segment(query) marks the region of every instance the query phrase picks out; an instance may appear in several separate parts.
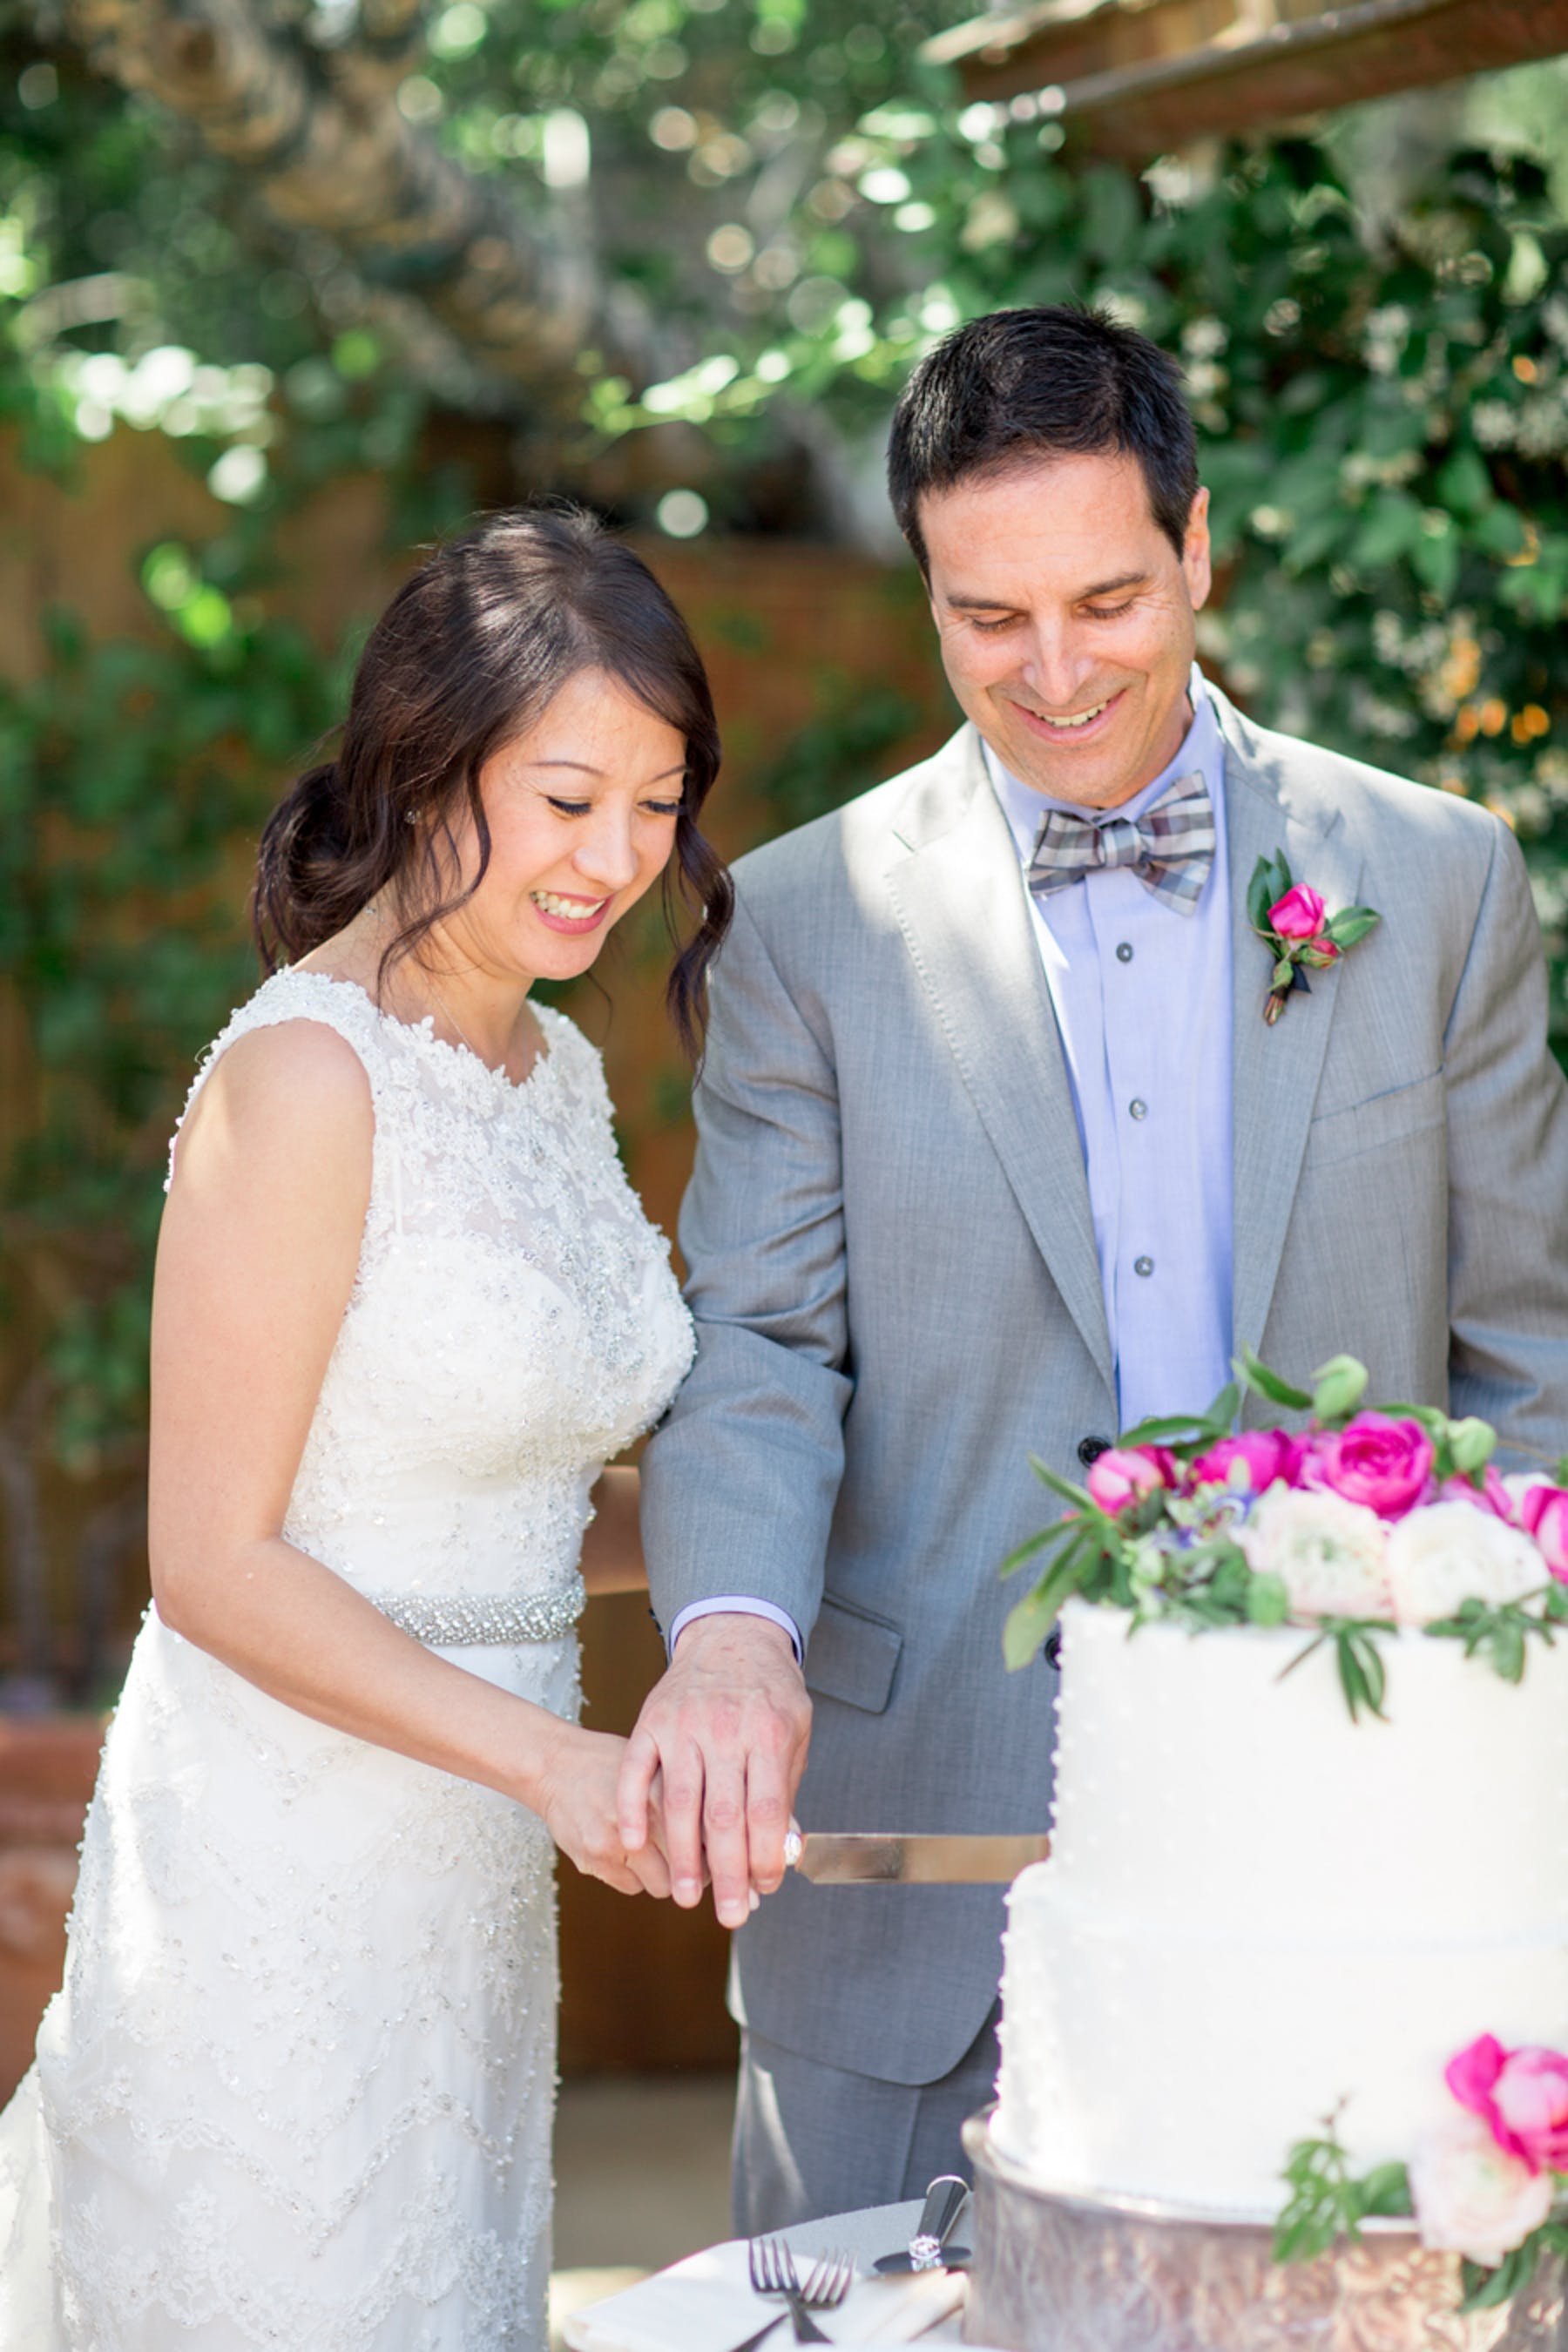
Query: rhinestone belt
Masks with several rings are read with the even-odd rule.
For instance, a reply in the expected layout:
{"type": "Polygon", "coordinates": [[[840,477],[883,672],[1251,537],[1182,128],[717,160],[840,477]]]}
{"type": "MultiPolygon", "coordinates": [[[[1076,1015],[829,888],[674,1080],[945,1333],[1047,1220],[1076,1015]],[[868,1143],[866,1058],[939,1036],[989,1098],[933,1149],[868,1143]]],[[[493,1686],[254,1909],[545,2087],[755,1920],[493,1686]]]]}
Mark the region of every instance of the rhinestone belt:
{"type": "Polygon", "coordinates": [[[366,1595],[376,1608],[395,1624],[426,1645],[441,1648],[554,1641],[571,1633],[586,1604],[586,1591],[580,1575],[574,1575],[570,1584],[546,1595],[520,1598],[506,1596],[444,1597],[366,1595]]]}

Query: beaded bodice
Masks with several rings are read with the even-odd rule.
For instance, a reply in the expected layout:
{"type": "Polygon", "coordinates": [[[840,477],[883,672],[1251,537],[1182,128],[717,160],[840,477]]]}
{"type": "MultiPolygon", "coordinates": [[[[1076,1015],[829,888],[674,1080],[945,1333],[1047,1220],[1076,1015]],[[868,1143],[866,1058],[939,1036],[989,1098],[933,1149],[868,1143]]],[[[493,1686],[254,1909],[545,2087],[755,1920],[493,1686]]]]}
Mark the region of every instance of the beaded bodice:
{"type": "Polygon", "coordinates": [[[372,1183],[357,1272],[296,1478],[285,1526],[287,1536],[374,1599],[400,1599],[437,1623],[477,1598],[569,1605],[597,1472],[662,1412],[691,1360],[692,1337],[660,1234],[645,1218],[617,1160],[599,1055],[563,1014],[538,1008],[546,1050],[520,1086],[435,1035],[430,1019],[416,1026],[385,1016],[355,983],[286,970],[268,980],[216,1039],[192,1096],[226,1045],[249,1030],[300,1018],[328,1024],[352,1045],[369,1075],[374,1118],[372,1183]]]}

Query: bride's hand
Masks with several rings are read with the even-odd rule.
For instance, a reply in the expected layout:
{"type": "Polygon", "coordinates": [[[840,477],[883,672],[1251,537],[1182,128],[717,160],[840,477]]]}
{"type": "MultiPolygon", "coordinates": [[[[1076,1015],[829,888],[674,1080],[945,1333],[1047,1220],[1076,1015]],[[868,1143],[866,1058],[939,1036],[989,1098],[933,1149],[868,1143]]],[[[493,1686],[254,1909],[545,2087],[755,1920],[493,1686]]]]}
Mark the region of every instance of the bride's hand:
{"type": "Polygon", "coordinates": [[[578,1869],[624,1893],[668,1896],[671,1889],[668,1870],[659,1844],[653,1841],[628,1854],[621,1840],[616,1816],[616,1790],[626,1742],[620,1738],[563,1724],[533,1801],[557,1847],[578,1869]]]}

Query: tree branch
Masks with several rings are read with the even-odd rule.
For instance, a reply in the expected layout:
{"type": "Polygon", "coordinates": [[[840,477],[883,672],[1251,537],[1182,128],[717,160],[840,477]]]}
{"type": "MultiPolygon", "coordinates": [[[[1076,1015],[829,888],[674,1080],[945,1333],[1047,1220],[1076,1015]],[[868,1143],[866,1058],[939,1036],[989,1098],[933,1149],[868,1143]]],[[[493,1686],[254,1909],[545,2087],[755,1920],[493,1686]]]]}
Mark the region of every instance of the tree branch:
{"type": "MultiPolygon", "coordinates": [[[[582,269],[551,248],[496,189],[468,173],[402,118],[393,100],[393,60],[406,54],[416,15],[403,0],[380,0],[374,41],[343,59],[342,89],[333,88],[303,54],[268,32],[237,0],[71,0],[70,25],[94,63],[131,89],[151,95],[192,123],[209,147],[241,165],[270,215],[287,228],[328,234],[367,282],[417,300],[483,369],[538,406],[574,415],[581,382],[574,362],[584,340],[605,351],[614,321],[584,299],[582,269]],[[371,60],[384,38],[389,78],[383,79],[371,60]]],[[[605,362],[641,375],[637,355],[610,345],[605,362]]]]}

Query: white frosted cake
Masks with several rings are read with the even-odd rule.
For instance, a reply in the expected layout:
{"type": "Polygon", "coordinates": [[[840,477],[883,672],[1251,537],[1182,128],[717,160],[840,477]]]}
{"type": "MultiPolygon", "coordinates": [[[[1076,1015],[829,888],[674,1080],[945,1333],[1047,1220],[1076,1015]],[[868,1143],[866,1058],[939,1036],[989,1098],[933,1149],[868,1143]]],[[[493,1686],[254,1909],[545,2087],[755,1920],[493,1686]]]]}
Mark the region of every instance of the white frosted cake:
{"type": "Polygon", "coordinates": [[[1044,2187],[1166,2201],[1247,2219],[1273,2220],[1284,2198],[1280,2171],[1292,2143],[1317,2133],[1331,2111],[1354,2171],[1405,2156],[1422,2127],[1453,2112],[1443,2068],[1477,2036],[1568,2049],[1568,1640],[1531,1643],[1523,1683],[1513,1685],[1456,1643],[1408,1629],[1385,1640],[1387,1721],[1349,1716],[1329,1643],[1281,1680],[1311,1635],[1299,1627],[1203,1632],[1153,1622],[1131,1634],[1127,1612],[1072,1601],[1066,1611],[1052,1856],[1015,1883],[1005,1947],[1001,2074],[992,2137],[999,2152],[1044,2187]]]}

